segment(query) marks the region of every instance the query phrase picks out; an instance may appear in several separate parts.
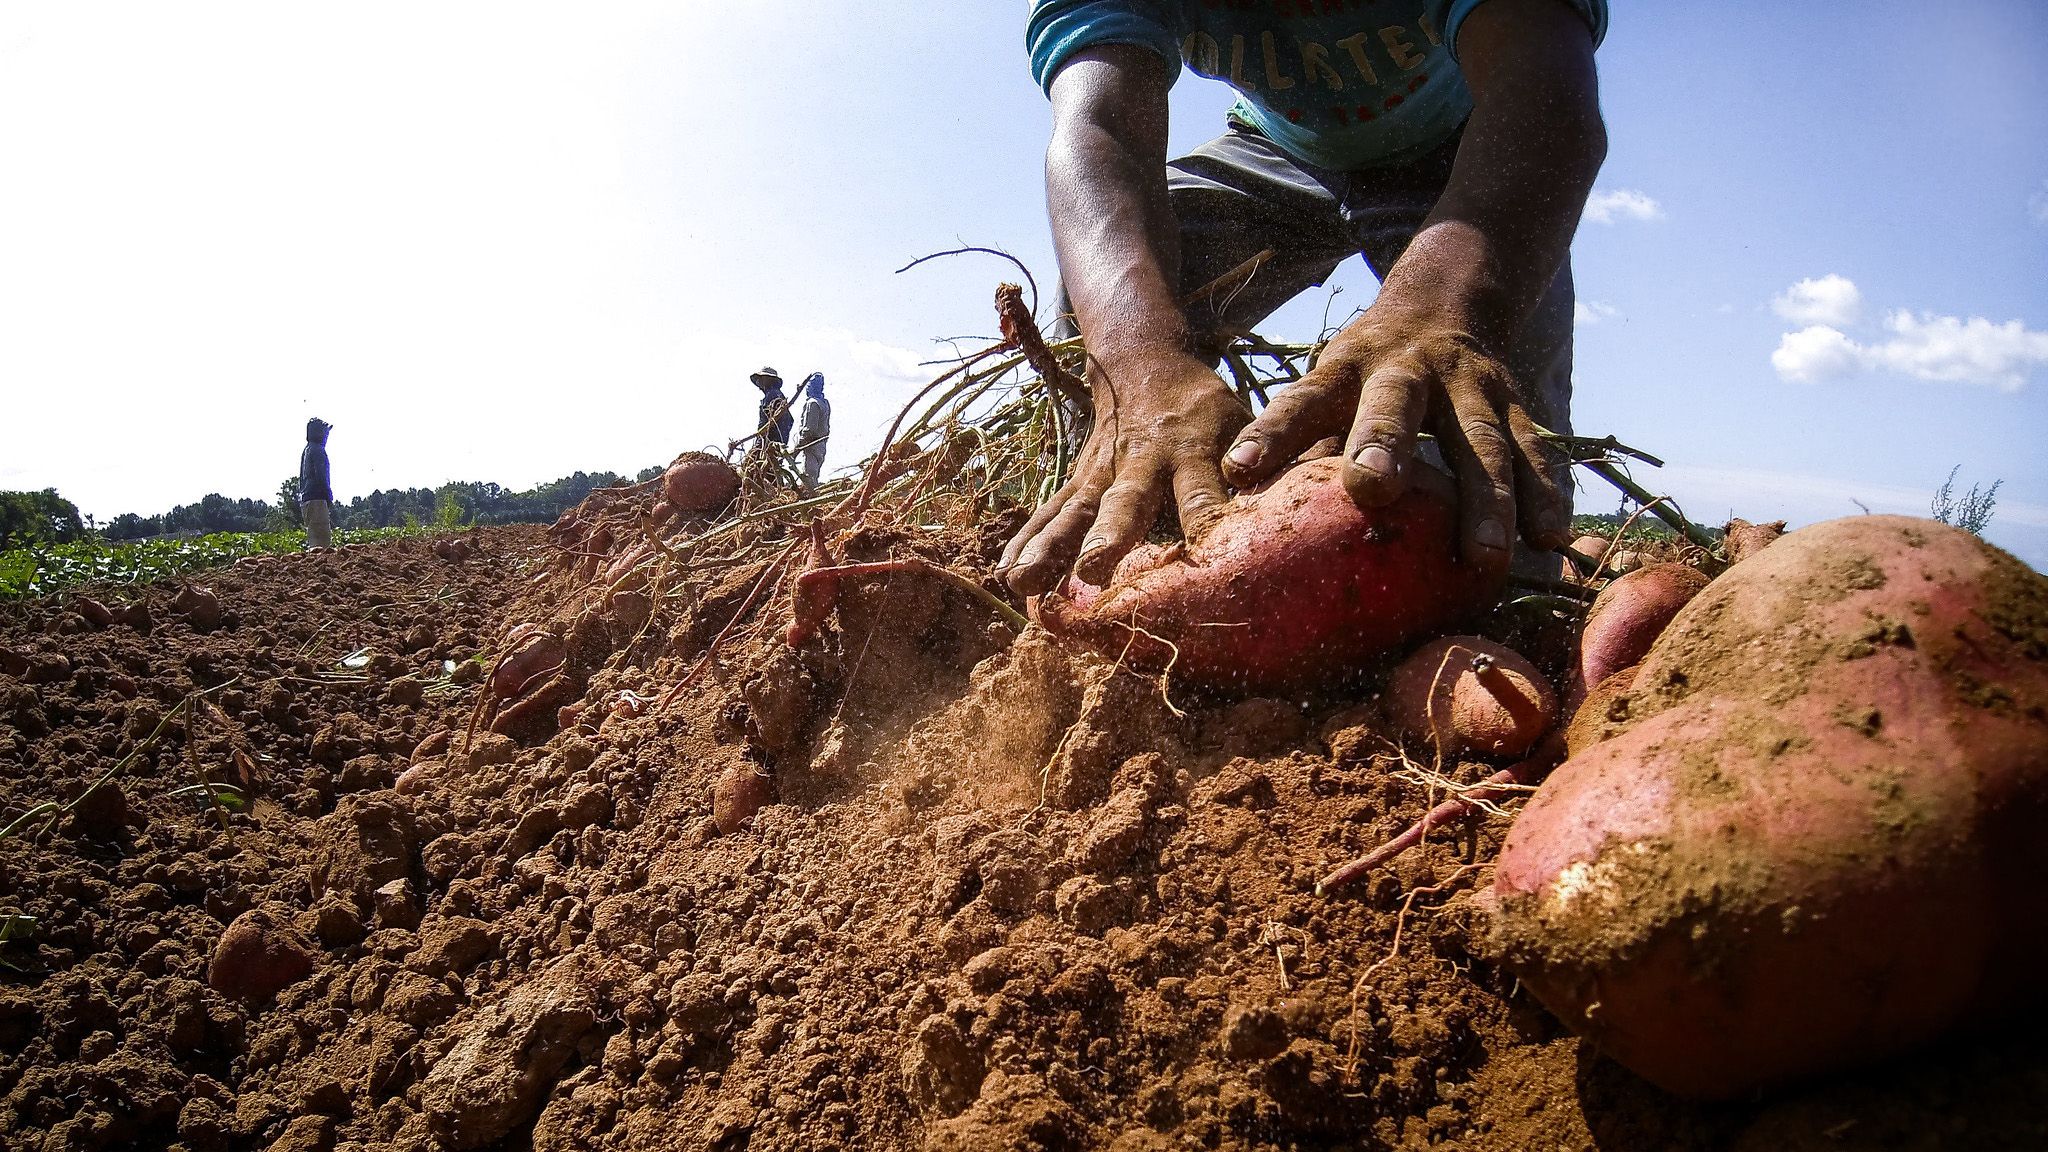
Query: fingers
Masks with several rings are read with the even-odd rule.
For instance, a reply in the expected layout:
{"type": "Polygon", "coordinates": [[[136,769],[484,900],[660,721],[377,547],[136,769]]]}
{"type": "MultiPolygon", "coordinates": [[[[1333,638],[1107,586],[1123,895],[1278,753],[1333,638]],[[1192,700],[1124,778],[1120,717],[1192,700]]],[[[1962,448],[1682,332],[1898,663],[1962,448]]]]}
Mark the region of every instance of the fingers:
{"type": "Polygon", "coordinates": [[[1247,488],[1283,469],[1308,447],[1341,426],[1356,394],[1356,370],[1347,364],[1334,364],[1321,368],[1278,393],[1258,418],[1242,431],[1224,456],[1221,466],[1222,475],[1234,486],[1247,488]]]}
{"type": "Polygon", "coordinates": [[[1012,591],[1021,596],[1035,596],[1057,584],[1081,548],[1081,536],[1096,519],[1096,505],[1101,495],[1092,486],[1070,493],[1053,511],[1053,503],[1038,509],[1038,516],[1050,511],[1054,513],[1026,542],[1004,575],[1012,591]]]}
{"type": "Polygon", "coordinates": [[[1515,441],[1515,488],[1523,535],[1533,547],[1553,551],[1570,543],[1571,476],[1569,456],[1559,447],[1541,437],[1527,412],[1518,402],[1508,408],[1509,430],[1515,441]]]}
{"type": "Polygon", "coordinates": [[[1157,517],[1164,497],[1162,478],[1153,470],[1133,470],[1121,475],[1103,496],[1092,527],[1086,534],[1074,573],[1089,584],[1103,585],[1107,583],[1117,563],[1149,531],[1157,517]]]}
{"type": "Polygon", "coordinates": [[[1419,365],[1402,362],[1380,366],[1366,381],[1361,390],[1345,452],[1346,464],[1341,475],[1347,490],[1362,507],[1379,507],[1396,499],[1407,483],[1404,471],[1413,457],[1416,439],[1426,415],[1433,378],[1419,365]]]}
{"type": "Polygon", "coordinates": [[[1046,525],[1057,515],[1074,485],[1070,482],[1043,505],[1039,507],[1012,538],[1006,547],[998,566],[998,572],[1005,575],[1017,564],[1023,551],[1046,525]]]}
{"type": "Polygon", "coordinates": [[[1205,453],[1194,453],[1182,458],[1174,471],[1172,487],[1183,535],[1190,544],[1201,541],[1221,518],[1229,498],[1222,475],[1214,461],[1205,453]]]}
{"type": "Polygon", "coordinates": [[[1488,392],[1493,391],[1475,381],[1469,386],[1446,389],[1451,409],[1437,423],[1447,459],[1457,473],[1461,510],[1461,554],[1465,560],[1491,573],[1506,569],[1516,528],[1513,449],[1488,392]]]}

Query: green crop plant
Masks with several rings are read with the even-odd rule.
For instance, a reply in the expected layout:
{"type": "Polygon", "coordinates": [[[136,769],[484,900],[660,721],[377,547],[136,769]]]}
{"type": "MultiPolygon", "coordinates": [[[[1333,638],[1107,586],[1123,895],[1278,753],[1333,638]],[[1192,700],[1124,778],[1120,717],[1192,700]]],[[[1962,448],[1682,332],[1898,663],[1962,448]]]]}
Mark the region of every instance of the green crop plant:
{"type": "MultiPolygon", "coordinates": [[[[46,595],[81,584],[141,584],[231,563],[248,556],[299,552],[304,546],[303,533],[294,531],[220,533],[189,539],[164,538],[118,545],[96,540],[13,549],[0,554],[0,600],[46,595]]],[[[336,532],[336,544],[370,543],[400,538],[418,529],[385,528],[336,532]]]]}

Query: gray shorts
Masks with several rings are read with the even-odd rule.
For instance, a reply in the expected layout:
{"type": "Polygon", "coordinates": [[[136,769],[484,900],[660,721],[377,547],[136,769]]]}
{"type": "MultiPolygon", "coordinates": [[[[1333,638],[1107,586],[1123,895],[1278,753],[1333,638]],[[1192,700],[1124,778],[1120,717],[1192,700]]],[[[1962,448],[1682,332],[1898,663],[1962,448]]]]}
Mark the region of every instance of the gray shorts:
{"type": "MultiPolygon", "coordinates": [[[[1248,126],[1233,120],[1229,131],[1168,164],[1168,198],[1180,228],[1180,291],[1183,299],[1270,248],[1276,252],[1241,286],[1213,293],[1189,307],[1189,322],[1199,337],[1250,329],[1299,293],[1324,283],[1342,261],[1359,253],[1382,281],[1422,225],[1448,181],[1460,137],[1454,136],[1429,154],[1405,166],[1341,172],[1318,168],[1295,160],[1248,126]]],[[[1569,432],[1574,295],[1568,258],[1535,310],[1502,355],[1533,404],[1531,415],[1555,431],[1569,432]]],[[[1052,331],[1057,338],[1077,333],[1063,290],[1057,295],[1061,314],[1052,331]]]]}

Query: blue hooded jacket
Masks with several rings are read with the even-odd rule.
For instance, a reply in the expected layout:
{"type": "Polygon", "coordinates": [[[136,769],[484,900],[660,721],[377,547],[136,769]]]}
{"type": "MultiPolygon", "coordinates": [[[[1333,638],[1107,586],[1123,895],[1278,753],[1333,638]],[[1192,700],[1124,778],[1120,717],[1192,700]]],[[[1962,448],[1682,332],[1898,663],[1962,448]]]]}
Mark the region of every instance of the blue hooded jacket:
{"type": "Polygon", "coordinates": [[[312,418],[306,425],[306,444],[302,452],[299,476],[299,498],[301,502],[316,500],[333,501],[328,459],[325,445],[332,426],[317,418],[312,418]]]}

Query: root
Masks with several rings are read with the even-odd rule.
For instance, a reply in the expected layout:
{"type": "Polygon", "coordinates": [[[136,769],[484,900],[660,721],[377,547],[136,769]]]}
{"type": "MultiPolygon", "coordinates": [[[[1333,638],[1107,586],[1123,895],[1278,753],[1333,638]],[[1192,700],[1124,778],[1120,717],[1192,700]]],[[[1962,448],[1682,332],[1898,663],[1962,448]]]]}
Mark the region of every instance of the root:
{"type": "MultiPolygon", "coordinates": [[[[813,595],[823,600],[820,590],[829,587],[835,590],[829,599],[836,603],[836,587],[845,580],[907,572],[930,575],[965,592],[993,610],[1014,630],[1020,633],[1028,626],[1028,621],[1022,614],[976,582],[957,572],[919,557],[912,556],[893,560],[847,564],[814,569],[804,572],[797,580],[797,599],[801,604],[813,595]]],[[[791,646],[799,646],[821,622],[800,619],[792,623],[791,646]]]]}
{"type": "Polygon", "coordinates": [[[1352,883],[1422,842],[1433,828],[1466,815],[1482,804],[1512,794],[1533,781],[1563,759],[1564,748],[1561,735],[1554,732],[1525,760],[1494,774],[1485,781],[1434,807],[1408,829],[1365,855],[1335,869],[1316,882],[1315,894],[1324,896],[1352,883]]]}
{"type": "Polygon", "coordinates": [[[1347,1075],[1355,1079],[1360,1040],[1358,1026],[1359,998],[1366,985],[1377,971],[1395,959],[1399,953],[1407,918],[1417,897],[1427,894],[1436,894],[1447,890],[1468,872],[1483,865],[1475,863],[1461,866],[1449,877],[1433,885],[1414,889],[1409,892],[1397,917],[1396,928],[1388,953],[1364,970],[1354,984],[1350,998],[1350,1040],[1347,1058],[1347,1075]]]}

